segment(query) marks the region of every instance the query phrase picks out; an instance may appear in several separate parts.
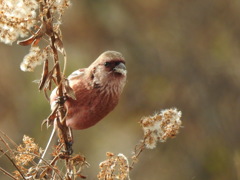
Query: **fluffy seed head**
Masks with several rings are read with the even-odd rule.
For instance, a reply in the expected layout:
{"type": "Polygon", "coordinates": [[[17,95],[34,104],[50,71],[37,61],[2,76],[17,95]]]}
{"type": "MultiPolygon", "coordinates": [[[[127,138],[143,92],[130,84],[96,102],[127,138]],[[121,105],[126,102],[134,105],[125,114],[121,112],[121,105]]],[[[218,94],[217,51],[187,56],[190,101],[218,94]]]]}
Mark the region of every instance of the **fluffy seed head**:
{"type": "Polygon", "coordinates": [[[181,118],[182,113],[175,108],[163,110],[159,113],[157,113],[153,116],[143,117],[140,123],[143,129],[144,133],[144,142],[146,147],[150,149],[152,149],[156,147],[156,145],[157,141],[164,142],[169,138],[175,137],[178,132],[180,127],[181,127],[182,122],[180,118],[181,118]]]}
{"type": "Polygon", "coordinates": [[[29,53],[24,57],[23,61],[20,66],[20,69],[23,71],[33,71],[37,65],[41,65],[43,61],[47,59],[47,57],[51,56],[52,54],[52,49],[48,46],[42,50],[37,46],[32,46],[30,49],[29,53]]]}
{"type": "Polygon", "coordinates": [[[34,25],[36,22],[36,11],[38,8],[38,2],[35,0],[26,0],[28,1],[20,0],[2,0],[0,4],[0,41],[1,41],[7,44],[11,44],[19,37],[26,37],[28,34],[30,30],[34,25]]]}

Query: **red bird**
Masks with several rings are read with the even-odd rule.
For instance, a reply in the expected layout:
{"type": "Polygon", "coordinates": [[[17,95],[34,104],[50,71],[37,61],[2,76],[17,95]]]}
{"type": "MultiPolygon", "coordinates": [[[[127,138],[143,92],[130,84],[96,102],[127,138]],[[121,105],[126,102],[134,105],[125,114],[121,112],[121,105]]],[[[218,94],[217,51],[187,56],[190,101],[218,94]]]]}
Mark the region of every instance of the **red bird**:
{"type": "MultiPolygon", "coordinates": [[[[111,51],[106,51],[99,56],[88,68],[80,69],[73,72],[68,78],[70,87],[72,88],[75,94],[76,99],[75,100],[69,97],[64,104],[67,110],[66,124],[73,129],[85,129],[90,127],[94,125],[98,122],[114,109],[118,103],[121,94],[125,85],[126,81],[126,76],[127,72],[124,58],[119,52],[111,51]]],[[[57,95],[57,88],[55,88],[52,93],[50,97],[50,102],[52,110],[55,106],[57,95]]]]}

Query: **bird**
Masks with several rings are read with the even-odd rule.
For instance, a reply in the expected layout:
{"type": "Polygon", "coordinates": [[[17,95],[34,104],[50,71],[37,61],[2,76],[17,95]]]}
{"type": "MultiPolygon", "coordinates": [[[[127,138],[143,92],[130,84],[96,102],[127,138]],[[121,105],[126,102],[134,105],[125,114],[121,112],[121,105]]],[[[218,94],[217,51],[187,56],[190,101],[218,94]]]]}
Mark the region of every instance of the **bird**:
{"type": "MultiPolygon", "coordinates": [[[[107,115],[115,108],[119,101],[120,96],[123,90],[126,83],[127,71],[124,57],[121,53],[114,51],[105,51],[91,64],[87,68],[79,69],[70,74],[67,79],[70,87],[73,91],[75,95],[75,98],[67,97],[64,105],[67,110],[66,121],[67,126],[73,129],[79,130],[86,129],[93,126],[101,120],[107,115]]],[[[52,92],[50,96],[50,101],[51,109],[53,110],[57,102],[58,93],[58,89],[56,87],[52,92]]]]}

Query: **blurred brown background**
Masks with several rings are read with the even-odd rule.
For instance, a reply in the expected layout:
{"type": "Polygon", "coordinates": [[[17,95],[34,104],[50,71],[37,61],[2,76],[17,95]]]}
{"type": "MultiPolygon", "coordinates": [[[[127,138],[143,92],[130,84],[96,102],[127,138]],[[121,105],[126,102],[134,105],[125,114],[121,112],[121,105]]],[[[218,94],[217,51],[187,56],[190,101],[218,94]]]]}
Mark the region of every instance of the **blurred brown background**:
{"type": "MultiPolygon", "coordinates": [[[[91,167],[84,170],[84,174],[88,175],[88,179],[95,179],[98,172],[98,164],[105,159],[105,152],[122,153],[129,157],[135,145],[143,135],[138,122],[142,116],[150,115],[159,110],[171,107],[176,107],[184,113],[182,118],[184,127],[176,138],[158,145],[156,149],[144,151],[138,163],[130,175],[132,180],[215,180],[240,179],[240,135],[239,131],[240,103],[240,62],[240,1],[234,0],[223,1],[215,0],[185,0],[148,0],[75,0],[64,16],[62,27],[64,46],[67,52],[68,60],[67,70],[68,74],[74,70],[87,66],[101,53],[106,50],[116,50],[122,52],[126,59],[128,71],[128,81],[120,102],[116,109],[102,121],[92,128],[82,131],[75,131],[75,139],[74,150],[85,155],[91,167]]],[[[45,99],[43,93],[37,91],[37,85],[31,82],[40,78],[41,67],[33,73],[20,72],[19,65],[29,48],[15,45],[11,46],[0,44],[1,63],[0,78],[0,129],[10,136],[16,142],[20,143],[24,133],[34,138],[40,146],[44,147],[51,131],[45,128],[41,129],[41,122],[50,112],[48,103],[45,99]]],[[[5,167],[6,160],[0,159],[1,166],[5,167]]],[[[0,175],[1,179],[6,179],[0,175]]]]}

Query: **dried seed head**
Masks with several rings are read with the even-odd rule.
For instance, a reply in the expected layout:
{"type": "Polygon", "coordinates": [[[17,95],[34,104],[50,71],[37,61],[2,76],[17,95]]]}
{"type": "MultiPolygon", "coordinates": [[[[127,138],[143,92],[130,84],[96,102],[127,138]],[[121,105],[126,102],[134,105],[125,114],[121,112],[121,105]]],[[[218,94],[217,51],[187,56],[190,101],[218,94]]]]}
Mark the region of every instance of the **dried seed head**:
{"type": "Polygon", "coordinates": [[[31,29],[33,27],[36,22],[36,11],[38,8],[38,2],[35,0],[27,0],[29,1],[21,0],[2,0],[0,6],[0,41],[1,41],[7,44],[11,44],[19,37],[26,37],[31,29]]]}
{"type": "Polygon", "coordinates": [[[157,113],[153,116],[143,117],[141,121],[140,122],[144,132],[144,142],[146,147],[150,149],[151,149],[155,148],[158,141],[163,142],[164,142],[169,138],[175,137],[178,132],[180,127],[181,127],[182,121],[180,120],[182,113],[175,108],[163,110],[159,113],[157,113]]]}
{"type": "Polygon", "coordinates": [[[18,165],[26,165],[34,159],[36,157],[33,154],[40,156],[39,150],[39,146],[35,143],[33,139],[25,135],[24,134],[23,140],[23,144],[22,144],[17,147],[17,153],[15,157],[16,163],[18,165]]]}
{"type": "Polygon", "coordinates": [[[127,157],[121,153],[116,156],[112,153],[108,152],[106,155],[108,159],[104,161],[99,164],[100,170],[100,171],[97,177],[98,177],[99,180],[108,180],[119,179],[121,180],[130,179],[129,176],[129,163],[127,157]]]}
{"type": "Polygon", "coordinates": [[[11,44],[15,41],[20,37],[24,37],[28,36],[32,29],[35,25],[39,25],[42,21],[42,20],[46,15],[49,10],[55,17],[55,21],[53,24],[54,30],[58,35],[60,31],[59,26],[61,23],[61,19],[64,12],[66,8],[70,7],[70,0],[57,0],[53,1],[31,0],[1,0],[0,7],[0,41],[6,44],[11,44]],[[42,7],[41,11],[37,12],[39,8],[39,3],[41,3],[42,7]]]}
{"type": "Polygon", "coordinates": [[[37,46],[33,46],[30,48],[30,52],[24,57],[23,61],[20,66],[20,69],[23,71],[33,71],[37,65],[41,65],[43,62],[43,61],[47,59],[47,57],[51,56],[52,52],[51,48],[48,46],[42,50],[37,46]]]}

